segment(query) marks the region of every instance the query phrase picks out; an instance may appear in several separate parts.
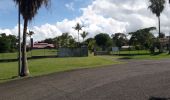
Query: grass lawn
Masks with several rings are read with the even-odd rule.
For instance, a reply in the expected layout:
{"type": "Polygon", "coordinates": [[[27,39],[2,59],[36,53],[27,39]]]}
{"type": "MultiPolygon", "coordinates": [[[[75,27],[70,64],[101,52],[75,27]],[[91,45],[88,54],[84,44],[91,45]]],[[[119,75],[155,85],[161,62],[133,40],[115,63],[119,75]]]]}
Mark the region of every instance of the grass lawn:
{"type": "Polygon", "coordinates": [[[153,60],[165,59],[170,58],[170,54],[169,56],[167,53],[161,53],[163,54],[155,55],[141,55],[127,56],[122,56],[122,58],[133,59],[140,59],[153,60]]]}
{"type": "MultiPolygon", "coordinates": [[[[29,69],[30,69],[31,76],[37,76],[52,73],[56,72],[60,72],[69,70],[85,68],[92,68],[101,66],[105,65],[120,64],[121,62],[116,61],[112,59],[108,59],[107,57],[97,56],[90,56],[88,57],[79,57],[61,58],[48,58],[42,59],[30,60],[28,61],[29,65],[29,69]]],[[[11,62],[9,63],[0,63],[0,82],[2,82],[12,80],[12,78],[16,79],[13,77],[17,76],[17,62],[11,62]]]]}
{"type": "MultiPolygon", "coordinates": [[[[29,57],[34,56],[46,56],[57,55],[57,50],[55,49],[34,49],[34,50],[27,52],[27,56],[29,57]]],[[[17,59],[18,55],[18,53],[0,53],[0,59],[17,59]]]]}
{"type": "Polygon", "coordinates": [[[151,53],[147,50],[134,50],[132,51],[123,51],[117,52],[113,52],[113,54],[126,55],[147,55],[151,53]]]}

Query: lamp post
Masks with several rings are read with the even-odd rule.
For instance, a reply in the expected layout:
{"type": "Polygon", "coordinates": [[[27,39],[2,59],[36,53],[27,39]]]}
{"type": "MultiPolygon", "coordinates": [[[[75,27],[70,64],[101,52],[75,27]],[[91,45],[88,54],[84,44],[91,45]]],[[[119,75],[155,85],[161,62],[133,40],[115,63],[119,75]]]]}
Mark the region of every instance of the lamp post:
{"type": "Polygon", "coordinates": [[[19,0],[18,9],[18,43],[19,41],[18,46],[19,44],[18,53],[18,76],[20,76],[21,64],[21,38],[20,25],[20,0],[19,0]]]}

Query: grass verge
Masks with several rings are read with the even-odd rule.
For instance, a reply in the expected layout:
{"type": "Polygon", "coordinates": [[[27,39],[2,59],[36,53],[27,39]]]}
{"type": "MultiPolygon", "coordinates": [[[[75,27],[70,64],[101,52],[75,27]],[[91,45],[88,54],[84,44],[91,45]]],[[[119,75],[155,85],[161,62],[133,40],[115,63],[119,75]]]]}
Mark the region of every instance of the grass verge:
{"type": "MultiPolygon", "coordinates": [[[[47,58],[43,59],[29,60],[28,63],[30,71],[31,76],[38,76],[52,73],[56,72],[60,72],[69,70],[85,68],[91,68],[103,66],[106,65],[118,64],[122,63],[115,60],[106,58],[107,57],[95,56],[90,56],[88,57],[79,57],[61,58],[47,58]]],[[[17,76],[17,62],[10,62],[8,63],[0,63],[0,82],[8,81],[16,78],[14,77],[17,76]]]]}

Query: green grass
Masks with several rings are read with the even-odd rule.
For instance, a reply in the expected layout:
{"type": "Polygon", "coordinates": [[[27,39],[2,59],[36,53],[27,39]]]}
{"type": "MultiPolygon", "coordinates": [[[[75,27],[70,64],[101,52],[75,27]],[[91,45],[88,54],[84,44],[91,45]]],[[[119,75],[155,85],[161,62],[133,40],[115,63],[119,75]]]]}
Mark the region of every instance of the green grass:
{"type": "MultiPolygon", "coordinates": [[[[57,50],[55,49],[38,49],[36,50],[37,49],[27,52],[27,56],[29,57],[34,56],[46,56],[57,55],[57,50]]],[[[18,53],[0,53],[0,59],[17,59],[18,55],[18,53]]]]}
{"type": "MultiPolygon", "coordinates": [[[[119,64],[121,63],[117,61],[106,57],[98,56],[90,56],[88,57],[79,57],[61,58],[49,58],[33,60],[29,60],[28,62],[31,75],[32,76],[36,76],[43,75],[56,72],[60,72],[69,70],[85,68],[92,68],[106,65],[119,64]]],[[[15,77],[16,75],[17,77],[17,62],[12,62],[8,63],[0,63],[0,82],[8,81],[15,77]]]]}
{"type": "Polygon", "coordinates": [[[130,59],[139,59],[152,60],[157,60],[170,58],[170,54],[169,56],[167,53],[161,53],[163,54],[155,55],[142,55],[128,56],[124,56],[130,59]]]}
{"type": "Polygon", "coordinates": [[[114,52],[113,54],[127,55],[147,55],[151,53],[147,50],[133,50],[131,51],[126,51],[114,52]]]}
{"type": "Polygon", "coordinates": [[[137,51],[133,50],[135,51],[120,51],[120,53],[113,53],[116,54],[120,54],[120,56],[114,56],[121,59],[137,59],[141,60],[139,59],[153,60],[165,59],[170,58],[170,55],[167,53],[163,53],[155,55],[151,55],[149,51],[145,50],[138,50],[140,51],[136,50],[137,51]]]}

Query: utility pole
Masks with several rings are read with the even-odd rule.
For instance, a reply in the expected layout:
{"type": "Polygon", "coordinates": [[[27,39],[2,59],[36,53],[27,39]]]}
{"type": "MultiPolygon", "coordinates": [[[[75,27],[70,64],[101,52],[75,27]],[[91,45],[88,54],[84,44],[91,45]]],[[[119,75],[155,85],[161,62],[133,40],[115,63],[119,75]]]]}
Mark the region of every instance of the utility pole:
{"type": "Polygon", "coordinates": [[[169,38],[168,36],[169,40],[168,46],[169,50],[169,55],[170,53],[170,32],[169,34],[169,38]]]}
{"type": "Polygon", "coordinates": [[[18,76],[20,76],[21,64],[21,38],[20,25],[20,0],[19,0],[18,9],[18,43],[19,41],[18,46],[19,44],[18,53],[18,76]]]}

